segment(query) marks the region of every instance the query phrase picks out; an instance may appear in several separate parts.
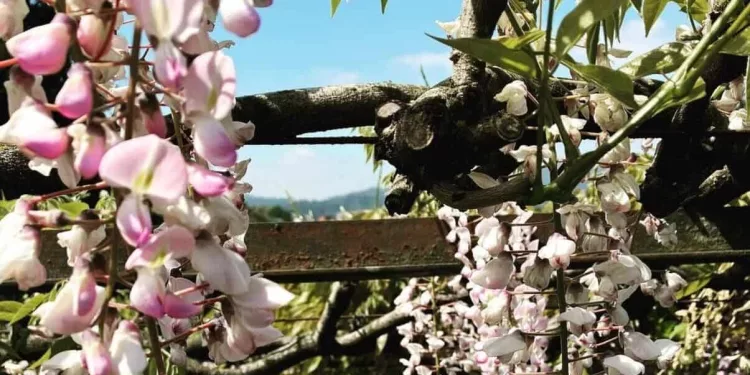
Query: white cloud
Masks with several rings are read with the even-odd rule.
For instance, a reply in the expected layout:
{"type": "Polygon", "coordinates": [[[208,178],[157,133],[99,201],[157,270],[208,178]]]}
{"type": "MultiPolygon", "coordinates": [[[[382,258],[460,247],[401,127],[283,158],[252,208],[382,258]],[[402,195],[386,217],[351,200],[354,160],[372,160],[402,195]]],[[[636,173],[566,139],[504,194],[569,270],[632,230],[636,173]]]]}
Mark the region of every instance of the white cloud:
{"type": "Polygon", "coordinates": [[[392,59],[394,63],[407,66],[413,68],[418,68],[421,66],[425,68],[441,68],[447,70],[451,70],[451,63],[449,59],[449,54],[444,52],[418,52],[420,53],[409,54],[398,56],[392,59]]]}
{"type": "Polygon", "coordinates": [[[645,28],[642,19],[633,19],[625,22],[620,31],[620,41],[615,43],[616,48],[632,51],[631,58],[651,50],[661,45],[674,40],[674,30],[670,30],[665,22],[661,19],[657,20],[651,29],[648,38],[645,34],[645,28]]]}

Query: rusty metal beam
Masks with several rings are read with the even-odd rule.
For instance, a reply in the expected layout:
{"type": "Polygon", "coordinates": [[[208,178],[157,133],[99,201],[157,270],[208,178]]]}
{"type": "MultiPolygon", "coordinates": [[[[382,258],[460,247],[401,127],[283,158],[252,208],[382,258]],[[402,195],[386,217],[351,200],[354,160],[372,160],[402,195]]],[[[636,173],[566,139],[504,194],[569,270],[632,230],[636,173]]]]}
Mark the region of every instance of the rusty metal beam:
{"type": "MultiPolygon", "coordinates": [[[[359,221],[343,221],[251,224],[247,231],[246,242],[248,246],[247,260],[253,272],[260,272],[275,280],[285,282],[299,282],[409,277],[433,275],[454,275],[460,271],[460,263],[453,258],[454,246],[446,242],[447,226],[435,218],[409,218],[359,221]]],[[[670,265],[692,263],[727,262],[750,258],[750,252],[733,249],[716,231],[704,224],[699,228],[683,214],[673,215],[670,220],[678,223],[679,249],[668,249],[658,244],[637,225],[633,246],[634,252],[655,268],[664,268],[670,265]]],[[[66,251],[57,245],[56,231],[50,230],[42,233],[44,248],[41,258],[47,269],[50,282],[69,277],[71,270],[67,265],[66,251]]],[[[537,225],[536,235],[544,241],[553,231],[550,215],[538,214],[529,220],[537,225]]],[[[571,265],[581,268],[602,260],[604,256],[586,256],[575,257],[571,265]]],[[[502,220],[512,220],[508,216],[502,220]]],[[[633,216],[631,222],[638,218],[633,216]]]]}

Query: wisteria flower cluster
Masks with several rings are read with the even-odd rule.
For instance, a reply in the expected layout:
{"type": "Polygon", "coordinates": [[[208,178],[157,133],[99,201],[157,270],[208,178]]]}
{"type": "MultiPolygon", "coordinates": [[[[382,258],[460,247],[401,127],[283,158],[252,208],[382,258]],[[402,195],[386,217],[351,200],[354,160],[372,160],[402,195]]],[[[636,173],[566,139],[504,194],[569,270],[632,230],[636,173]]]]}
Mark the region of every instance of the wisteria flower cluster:
{"type": "MultiPolygon", "coordinates": [[[[159,347],[169,347],[173,363],[185,363],[184,343],[189,334],[201,332],[216,363],[240,361],[283,334],[273,327],[274,311],[294,297],[280,286],[251,272],[244,258],[248,217],[242,198],[252,187],[241,181],[250,160],[237,160],[237,149],[254,135],[254,124],[232,121],[236,90],[236,71],[232,59],[221,51],[232,42],[217,43],[208,36],[219,14],[227,30],[242,38],[257,32],[261,22],[256,8],[271,5],[271,1],[251,0],[67,0],[50,23],[24,31],[21,23],[29,11],[24,0],[4,0],[0,2],[0,35],[12,57],[0,64],[10,68],[10,78],[6,83],[11,119],[0,127],[0,142],[16,146],[30,158],[29,167],[46,175],[55,167],[67,190],[41,196],[25,196],[17,201],[14,211],[0,220],[0,280],[15,280],[22,291],[46,282],[46,269],[39,260],[41,228],[68,228],[57,235],[59,244],[66,249],[72,274],[54,299],[35,310],[41,329],[51,335],[71,336],[82,350],[61,352],[42,364],[42,371],[86,369],[89,374],[137,374],[147,368],[146,351],[142,346],[141,327],[160,328],[163,341],[150,341],[151,356],[160,355],[159,347]],[[111,188],[117,200],[116,211],[86,209],[79,217],[69,217],[60,210],[42,210],[45,200],[70,193],[111,188]],[[41,88],[41,77],[66,70],[69,78],[51,103],[41,88]],[[114,302],[115,284],[130,285],[129,276],[135,277],[126,303],[114,302]],[[117,249],[130,248],[124,270],[117,269],[117,249]],[[182,276],[188,262],[197,273],[196,282],[182,276]],[[138,312],[136,320],[121,320],[120,309],[138,312]],[[57,124],[51,115],[56,111],[71,124],[57,124]],[[120,34],[128,26],[134,30],[130,40],[120,34]],[[171,121],[165,120],[164,109],[172,113],[171,121]],[[106,268],[97,258],[110,258],[106,268]],[[82,180],[98,182],[80,186],[82,180]],[[141,44],[143,32],[149,45],[141,44]]],[[[49,7],[61,2],[47,1],[49,7]]]]}
{"type": "Polygon", "coordinates": [[[510,222],[501,221],[494,215],[470,224],[466,214],[444,206],[437,215],[450,229],[447,240],[456,244],[455,257],[464,264],[461,273],[446,284],[451,294],[464,298],[437,305],[438,293],[433,279],[428,283],[415,279],[410,281],[395,301],[399,308],[410,311],[415,320],[398,328],[404,337],[401,344],[411,355],[401,361],[406,368],[403,374],[434,374],[438,367],[452,374],[478,371],[484,374],[547,373],[557,371],[547,353],[551,342],[562,334],[567,335],[565,351],[569,374],[582,374],[597,362],[612,374],[636,375],[645,373],[645,362],[666,369],[680,349],[679,344],[667,339],[654,340],[634,330],[623,304],[638,288],[651,295],[665,307],[674,303],[674,295],[687,284],[678,274],[667,271],[655,279],[652,272],[630,249],[632,225],[617,229],[593,212],[593,207],[573,206],[564,209],[566,235],[554,233],[543,240],[537,233],[540,226],[551,226],[552,222],[530,222],[532,214],[512,202],[498,207],[497,215],[515,217],[510,222]],[[607,255],[607,259],[574,276],[567,276],[566,271],[575,257],[582,253],[607,255]],[[556,313],[549,305],[565,307],[556,313]],[[557,300],[559,295],[564,295],[564,301],[557,300]]]}

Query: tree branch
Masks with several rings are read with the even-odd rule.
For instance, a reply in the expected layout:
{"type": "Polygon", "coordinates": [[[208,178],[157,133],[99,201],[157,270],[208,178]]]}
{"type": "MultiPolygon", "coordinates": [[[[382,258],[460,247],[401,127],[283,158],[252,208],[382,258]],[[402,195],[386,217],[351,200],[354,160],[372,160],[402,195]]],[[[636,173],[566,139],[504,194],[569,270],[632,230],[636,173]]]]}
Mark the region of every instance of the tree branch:
{"type": "Polygon", "coordinates": [[[281,91],[247,96],[238,98],[232,113],[234,121],[252,121],[256,127],[255,137],[250,143],[292,138],[305,133],[372,125],[376,123],[376,110],[382,105],[391,101],[409,102],[425,92],[426,87],[384,82],[379,83],[333,86],[281,91]]]}
{"type": "MultiPolygon", "coordinates": [[[[300,362],[319,355],[349,355],[358,353],[357,348],[375,341],[380,336],[389,332],[396,327],[413,320],[411,312],[400,309],[396,309],[353,332],[339,336],[331,348],[322,348],[315,338],[315,334],[300,336],[288,344],[265,355],[261,359],[238,366],[229,368],[219,368],[215,365],[210,363],[201,363],[192,359],[188,359],[187,373],[199,375],[241,375],[276,374],[300,362]]],[[[460,293],[452,295],[443,295],[435,296],[438,306],[454,302],[467,297],[469,293],[460,293]]],[[[414,300],[415,305],[419,304],[414,300]]]]}

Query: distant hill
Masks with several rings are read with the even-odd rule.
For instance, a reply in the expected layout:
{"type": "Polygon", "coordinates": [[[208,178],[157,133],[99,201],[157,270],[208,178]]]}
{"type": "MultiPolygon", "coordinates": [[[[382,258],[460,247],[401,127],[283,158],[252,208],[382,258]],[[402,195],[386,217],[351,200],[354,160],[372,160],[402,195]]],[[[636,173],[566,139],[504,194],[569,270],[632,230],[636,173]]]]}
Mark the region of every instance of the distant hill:
{"type": "MultiPolygon", "coordinates": [[[[277,198],[257,197],[250,194],[246,195],[245,202],[248,207],[268,207],[279,206],[285,209],[302,214],[307,214],[309,210],[316,216],[331,216],[339,212],[339,207],[344,207],[346,210],[351,212],[376,208],[376,200],[377,188],[372,188],[366,190],[333,197],[323,200],[296,200],[285,198],[277,198]]],[[[377,202],[377,207],[382,206],[384,193],[381,188],[377,202]]]]}

